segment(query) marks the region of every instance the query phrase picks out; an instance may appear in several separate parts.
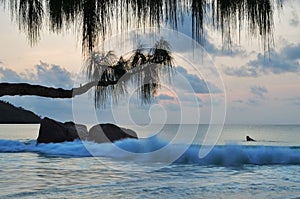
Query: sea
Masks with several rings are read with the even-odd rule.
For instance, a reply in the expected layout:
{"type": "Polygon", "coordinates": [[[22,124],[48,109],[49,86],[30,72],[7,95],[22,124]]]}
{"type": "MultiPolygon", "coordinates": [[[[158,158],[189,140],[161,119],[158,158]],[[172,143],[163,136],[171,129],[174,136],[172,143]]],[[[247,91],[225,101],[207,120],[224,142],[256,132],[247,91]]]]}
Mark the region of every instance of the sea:
{"type": "Polygon", "coordinates": [[[166,124],[162,126],[125,126],[134,129],[141,139],[127,139],[113,143],[98,144],[91,142],[77,140],[73,142],[42,144],[36,145],[36,139],[38,135],[39,125],[21,125],[0,125],[0,198],[291,198],[289,199],[300,198],[300,125],[224,125],[214,144],[206,145],[204,141],[207,135],[208,125],[194,125],[166,124]],[[248,135],[257,141],[247,143],[244,138],[248,135]]]}

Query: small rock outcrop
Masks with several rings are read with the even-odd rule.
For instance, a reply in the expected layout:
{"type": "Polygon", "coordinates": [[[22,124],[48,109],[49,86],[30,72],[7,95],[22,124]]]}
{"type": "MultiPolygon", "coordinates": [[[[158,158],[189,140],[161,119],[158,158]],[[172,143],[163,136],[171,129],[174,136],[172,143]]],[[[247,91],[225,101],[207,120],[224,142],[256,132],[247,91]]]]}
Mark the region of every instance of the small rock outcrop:
{"type": "Polygon", "coordinates": [[[37,139],[37,143],[56,143],[68,141],[73,141],[77,139],[92,141],[99,143],[112,142],[123,139],[129,138],[133,138],[138,139],[137,135],[134,131],[125,128],[121,128],[116,125],[112,124],[99,124],[92,127],[88,133],[87,126],[80,124],[76,124],[72,122],[67,122],[63,123],[46,117],[41,121],[38,138],[37,139]]]}
{"type": "Polygon", "coordinates": [[[121,128],[113,124],[108,124],[110,123],[106,124],[99,124],[92,127],[89,132],[88,139],[86,140],[93,141],[94,141],[98,143],[113,142],[119,140],[128,138],[132,138],[136,139],[138,138],[136,133],[133,131],[129,129],[121,128]]]}
{"type": "Polygon", "coordinates": [[[257,140],[252,139],[250,136],[246,136],[246,140],[247,142],[252,141],[256,142],[255,141],[257,140]]]}

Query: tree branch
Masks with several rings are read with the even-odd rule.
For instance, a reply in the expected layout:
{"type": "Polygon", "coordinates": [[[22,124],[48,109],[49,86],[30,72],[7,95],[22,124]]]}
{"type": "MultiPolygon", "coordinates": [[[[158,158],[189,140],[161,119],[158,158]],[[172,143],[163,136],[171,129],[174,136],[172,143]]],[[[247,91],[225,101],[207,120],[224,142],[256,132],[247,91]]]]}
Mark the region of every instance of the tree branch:
{"type": "Polygon", "coordinates": [[[117,84],[117,81],[94,81],[86,84],[82,86],[77,88],[73,88],[69,90],[61,88],[57,88],[49,87],[38,85],[33,85],[25,83],[0,83],[0,97],[5,96],[13,96],[17,95],[22,96],[28,95],[33,96],[37,96],[51,98],[72,98],[77,95],[80,95],[85,93],[93,87],[96,86],[101,86],[106,87],[108,86],[117,84]]]}

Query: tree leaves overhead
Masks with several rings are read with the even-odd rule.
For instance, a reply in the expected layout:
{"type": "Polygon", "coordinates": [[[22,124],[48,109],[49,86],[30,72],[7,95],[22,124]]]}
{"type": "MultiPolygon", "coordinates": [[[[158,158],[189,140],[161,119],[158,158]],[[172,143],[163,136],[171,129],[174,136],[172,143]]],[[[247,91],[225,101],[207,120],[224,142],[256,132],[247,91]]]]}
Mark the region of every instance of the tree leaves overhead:
{"type": "Polygon", "coordinates": [[[38,40],[40,39],[40,34],[42,27],[44,16],[44,11],[42,2],[38,0],[23,0],[18,3],[16,2],[18,1],[13,0],[11,6],[14,6],[16,9],[18,6],[18,14],[16,11],[17,22],[18,20],[19,29],[24,30],[26,33],[30,43],[32,45],[38,40]]]}
{"type": "Polygon", "coordinates": [[[99,81],[103,84],[106,83],[111,86],[97,86],[95,90],[95,103],[96,107],[103,107],[111,95],[115,104],[126,94],[128,85],[131,85],[135,88],[137,88],[137,93],[143,104],[150,103],[152,99],[160,88],[161,79],[167,80],[169,84],[172,76],[172,56],[169,43],[165,39],[161,39],[156,42],[153,48],[145,48],[141,47],[126,55],[122,56],[118,59],[116,55],[111,51],[106,53],[94,52],[87,58],[85,64],[87,75],[90,81],[99,81]]]}
{"type": "MultiPolygon", "coordinates": [[[[82,42],[82,51],[85,56],[87,76],[96,86],[95,91],[95,103],[97,107],[105,105],[112,95],[113,102],[118,102],[126,93],[129,84],[137,88],[137,94],[142,103],[149,103],[160,88],[161,79],[171,81],[172,74],[172,57],[169,43],[162,39],[157,42],[153,48],[145,48],[141,46],[131,53],[118,57],[111,51],[106,53],[94,52],[108,35],[136,28],[156,27],[158,31],[161,26],[170,26],[176,30],[179,23],[185,23],[185,20],[191,21],[192,37],[200,42],[206,38],[206,28],[212,28],[221,32],[224,45],[230,48],[234,40],[240,38],[241,30],[247,30],[250,37],[257,38],[262,44],[265,50],[269,51],[273,44],[274,23],[273,19],[274,11],[281,8],[284,0],[0,0],[2,6],[10,11],[12,19],[16,21],[21,31],[25,32],[31,45],[39,41],[41,32],[45,29],[58,34],[70,30],[74,30],[82,42]]],[[[72,97],[71,92],[67,96],[72,97]]]]}
{"type": "Polygon", "coordinates": [[[230,47],[233,39],[238,38],[242,28],[248,29],[249,35],[255,37],[262,41],[265,50],[269,50],[273,42],[273,35],[274,27],[273,16],[275,8],[281,8],[283,0],[0,0],[3,6],[10,9],[12,17],[16,20],[19,25],[20,30],[26,33],[31,44],[35,44],[40,38],[40,32],[46,24],[51,32],[59,33],[63,31],[68,30],[72,27],[81,35],[83,53],[86,54],[92,53],[94,48],[111,33],[126,30],[130,28],[142,28],[150,26],[159,28],[164,24],[169,24],[172,28],[177,29],[178,23],[183,21],[185,14],[191,18],[193,37],[200,42],[205,36],[204,30],[206,22],[212,27],[221,31],[224,43],[230,47]]]}

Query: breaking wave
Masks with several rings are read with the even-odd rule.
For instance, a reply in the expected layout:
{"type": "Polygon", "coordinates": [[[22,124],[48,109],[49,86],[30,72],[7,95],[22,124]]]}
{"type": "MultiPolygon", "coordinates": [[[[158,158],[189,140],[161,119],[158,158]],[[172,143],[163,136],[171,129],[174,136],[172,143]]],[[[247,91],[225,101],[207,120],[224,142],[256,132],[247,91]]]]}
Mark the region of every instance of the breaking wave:
{"type": "Polygon", "coordinates": [[[300,147],[282,146],[258,146],[236,145],[216,145],[213,149],[206,157],[200,159],[199,156],[200,145],[193,145],[189,146],[181,144],[171,144],[156,137],[149,137],[151,138],[137,140],[133,139],[128,139],[112,143],[99,144],[91,142],[77,140],[73,142],[42,144],[37,145],[35,140],[27,141],[5,140],[0,140],[0,153],[19,153],[26,152],[37,153],[51,156],[72,157],[89,157],[93,156],[100,157],[111,157],[109,158],[138,162],[146,162],[157,163],[167,161],[175,157],[175,163],[184,164],[212,165],[229,166],[256,165],[272,165],[276,164],[283,165],[300,165],[300,147]],[[177,152],[187,148],[179,157],[177,152]],[[160,151],[164,146],[168,146],[167,150],[160,151]],[[155,151],[159,151],[158,153],[151,153],[155,151]],[[139,157],[135,155],[139,153],[139,157]]]}

